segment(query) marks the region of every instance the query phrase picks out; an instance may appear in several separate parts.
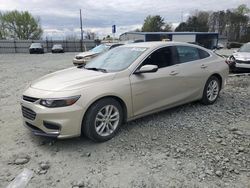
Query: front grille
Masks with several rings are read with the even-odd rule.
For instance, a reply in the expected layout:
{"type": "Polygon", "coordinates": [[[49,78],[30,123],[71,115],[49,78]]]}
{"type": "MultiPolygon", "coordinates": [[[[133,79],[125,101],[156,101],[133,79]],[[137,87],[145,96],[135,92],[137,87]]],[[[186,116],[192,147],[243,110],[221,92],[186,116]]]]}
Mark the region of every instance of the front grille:
{"type": "Polygon", "coordinates": [[[250,64],[250,61],[248,61],[236,60],[236,63],[243,64],[250,64]]]}
{"type": "Polygon", "coordinates": [[[79,56],[74,57],[78,60],[83,59],[83,57],[79,56]]]}
{"type": "Polygon", "coordinates": [[[32,110],[26,107],[22,106],[22,113],[23,117],[28,118],[26,119],[34,120],[36,117],[36,113],[32,110]]]}
{"type": "Polygon", "coordinates": [[[32,103],[40,99],[38,98],[36,98],[23,95],[23,100],[30,102],[32,102],[32,103]]]}

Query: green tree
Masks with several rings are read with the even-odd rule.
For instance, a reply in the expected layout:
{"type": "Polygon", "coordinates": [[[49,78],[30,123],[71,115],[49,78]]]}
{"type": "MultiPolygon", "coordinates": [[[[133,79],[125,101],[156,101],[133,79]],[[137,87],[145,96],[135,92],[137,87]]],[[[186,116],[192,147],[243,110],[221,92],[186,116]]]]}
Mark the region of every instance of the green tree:
{"type": "Polygon", "coordinates": [[[6,31],[5,20],[4,22],[2,14],[0,11],[0,39],[6,39],[6,31]]]}
{"type": "Polygon", "coordinates": [[[16,11],[5,12],[7,13],[2,13],[1,19],[5,25],[6,34],[8,38],[21,39],[40,39],[42,35],[43,31],[40,25],[40,21],[39,18],[35,18],[28,12],[27,11],[23,12],[21,10],[21,12],[14,10],[16,11]]]}
{"type": "Polygon", "coordinates": [[[153,32],[166,31],[170,31],[171,29],[171,25],[165,23],[163,18],[159,15],[151,16],[150,14],[149,17],[148,15],[144,21],[144,23],[141,30],[143,32],[153,32]]]}
{"type": "Polygon", "coordinates": [[[163,31],[168,32],[172,31],[172,24],[168,23],[165,23],[163,31]]]}
{"type": "Polygon", "coordinates": [[[188,27],[186,22],[181,22],[175,29],[176,32],[188,31],[188,27]]]}
{"type": "Polygon", "coordinates": [[[209,13],[205,11],[197,11],[196,13],[189,17],[187,21],[180,24],[179,25],[175,30],[176,31],[185,31],[202,32],[208,32],[209,26],[208,28],[208,23],[209,13]]]}
{"type": "Polygon", "coordinates": [[[247,6],[246,4],[242,4],[240,5],[239,5],[235,11],[237,13],[241,15],[244,15],[249,13],[250,11],[250,10],[247,6]]]}

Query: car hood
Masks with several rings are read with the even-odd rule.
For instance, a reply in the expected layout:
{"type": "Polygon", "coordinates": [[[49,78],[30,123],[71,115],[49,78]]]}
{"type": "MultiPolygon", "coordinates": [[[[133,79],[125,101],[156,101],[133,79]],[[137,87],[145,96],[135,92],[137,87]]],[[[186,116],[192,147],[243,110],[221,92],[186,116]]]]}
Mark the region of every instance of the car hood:
{"type": "Polygon", "coordinates": [[[105,73],[97,71],[89,70],[82,68],[72,67],[74,68],[71,68],[60,71],[46,75],[34,81],[31,85],[32,88],[43,90],[52,91],[65,91],[78,89],[83,88],[95,83],[102,82],[113,79],[115,73],[105,73]]]}
{"type": "Polygon", "coordinates": [[[90,51],[85,52],[79,53],[79,54],[75,56],[82,57],[93,56],[97,54],[98,54],[98,53],[90,51]]]}
{"type": "Polygon", "coordinates": [[[234,59],[245,61],[249,61],[250,59],[250,53],[248,52],[235,52],[237,53],[233,53],[233,56],[236,58],[234,59]]]}

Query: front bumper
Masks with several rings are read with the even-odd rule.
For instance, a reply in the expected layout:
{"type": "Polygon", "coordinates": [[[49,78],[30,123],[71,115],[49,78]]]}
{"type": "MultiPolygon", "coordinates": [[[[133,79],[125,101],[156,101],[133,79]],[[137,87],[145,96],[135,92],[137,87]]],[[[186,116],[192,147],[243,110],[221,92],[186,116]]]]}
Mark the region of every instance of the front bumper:
{"type": "Polygon", "coordinates": [[[235,66],[237,68],[241,68],[250,69],[250,64],[242,63],[237,63],[236,61],[235,66]]]}
{"type": "Polygon", "coordinates": [[[77,66],[78,65],[86,64],[87,62],[83,59],[78,59],[74,58],[73,60],[73,64],[77,66]]]}
{"type": "Polygon", "coordinates": [[[33,53],[44,53],[44,50],[41,48],[33,48],[28,50],[30,51],[28,52],[33,53]]]}
{"type": "Polygon", "coordinates": [[[52,49],[52,53],[63,53],[65,51],[62,49],[52,49]]]}
{"type": "Polygon", "coordinates": [[[83,115],[84,111],[82,107],[76,103],[70,106],[57,108],[48,108],[36,103],[34,103],[22,100],[21,102],[23,118],[23,124],[32,131],[35,135],[52,137],[59,138],[67,138],[76,137],[81,135],[81,127],[83,115]]]}

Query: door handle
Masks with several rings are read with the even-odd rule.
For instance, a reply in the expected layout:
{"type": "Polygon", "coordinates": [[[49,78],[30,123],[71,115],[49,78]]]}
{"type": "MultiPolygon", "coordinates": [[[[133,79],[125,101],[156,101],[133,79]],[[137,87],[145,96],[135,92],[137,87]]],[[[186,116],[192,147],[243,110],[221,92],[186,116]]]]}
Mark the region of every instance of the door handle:
{"type": "Polygon", "coordinates": [[[202,69],[209,67],[207,65],[203,64],[202,63],[201,68],[204,68],[202,69]]]}
{"type": "Polygon", "coordinates": [[[170,74],[171,75],[173,76],[178,74],[178,72],[176,71],[171,71],[170,74]]]}

